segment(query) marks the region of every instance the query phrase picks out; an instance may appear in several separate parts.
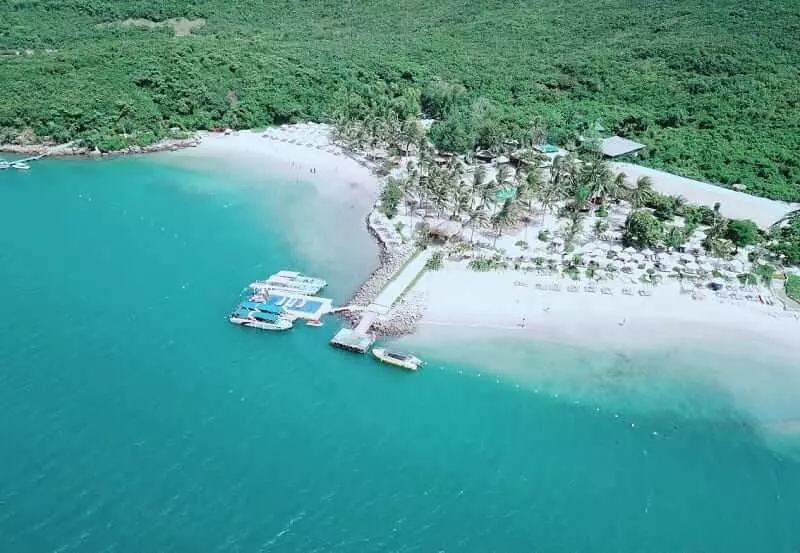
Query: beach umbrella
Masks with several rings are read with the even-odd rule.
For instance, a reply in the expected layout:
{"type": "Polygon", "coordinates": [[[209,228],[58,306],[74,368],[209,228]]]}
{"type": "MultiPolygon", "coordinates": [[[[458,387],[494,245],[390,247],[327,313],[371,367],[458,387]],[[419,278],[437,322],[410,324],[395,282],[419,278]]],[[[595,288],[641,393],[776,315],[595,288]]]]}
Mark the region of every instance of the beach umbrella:
{"type": "Polygon", "coordinates": [[[650,248],[646,248],[640,253],[643,255],[648,257],[653,255],[654,253],[650,248]]]}
{"type": "Polygon", "coordinates": [[[711,264],[707,262],[705,263],[701,263],[700,266],[701,269],[706,272],[711,272],[716,268],[711,264]]]}
{"type": "Polygon", "coordinates": [[[694,257],[692,255],[684,253],[679,256],[680,261],[688,262],[692,262],[694,261],[694,257]]]}
{"type": "Polygon", "coordinates": [[[632,255],[631,256],[632,261],[639,263],[640,262],[644,261],[645,257],[642,253],[636,253],[632,255]]]}
{"type": "Polygon", "coordinates": [[[686,264],[685,269],[691,271],[695,271],[699,269],[699,265],[695,262],[690,262],[686,264]]]}
{"type": "MultiPolygon", "coordinates": [[[[636,253],[638,251],[634,248],[632,247],[628,247],[623,250],[625,253],[632,254],[636,253]]],[[[621,250],[621,247],[620,248],[621,250]]]]}

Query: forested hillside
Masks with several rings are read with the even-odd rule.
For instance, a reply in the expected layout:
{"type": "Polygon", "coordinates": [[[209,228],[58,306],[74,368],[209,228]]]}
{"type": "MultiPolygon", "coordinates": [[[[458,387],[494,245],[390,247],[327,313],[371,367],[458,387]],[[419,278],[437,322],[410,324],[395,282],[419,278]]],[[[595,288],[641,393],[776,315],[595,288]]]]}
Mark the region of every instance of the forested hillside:
{"type": "Polygon", "coordinates": [[[667,2],[636,0],[481,0],[362,0],[134,0],[3,0],[0,4],[0,141],[53,139],[61,142],[73,139],[107,150],[164,137],[170,128],[249,127],[306,119],[323,120],[344,110],[365,113],[389,104],[400,115],[415,115],[421,97],[424,108],[444,121],[432,134],[442,146],[461,150],[519,135],[533,125],[546,130],[550,140],[565,144],[599,122],[608,130],[648,144],[642,163],[729,185],[742,181],[752,192],[780,199],[800,200],[800,2],[793,0],[678,0],[667,2]],[[151,25],[130,17],[163,23],[173,18],[187,18],[194,23],[151,25]]]}

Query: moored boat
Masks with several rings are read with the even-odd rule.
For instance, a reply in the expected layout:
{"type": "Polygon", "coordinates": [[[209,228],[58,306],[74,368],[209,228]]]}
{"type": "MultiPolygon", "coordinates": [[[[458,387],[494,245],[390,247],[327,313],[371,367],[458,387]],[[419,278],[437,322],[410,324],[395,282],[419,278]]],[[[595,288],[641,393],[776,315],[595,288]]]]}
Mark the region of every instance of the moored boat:
{"type": "Polygon", "coordinates": [[[372,353],[379,361],[410,370],[415,371],[424,363],[421,359],[409,354],[388,350],[384,348],[373,348],[372,353]]]}
{"type": "Polygon", "coordinates": [[[30,165],[26,163],[22,162],[15,162],[10,164],[10,166],[15,169],[20,170],[26,170],[30,169],[30,165]]]}
{"type": "Polygon", "coordinates": [[[321,291],[328,283],[323,279],[304,275],[298,272],[284,270],[274,274],[265,280],[256,281],[250,284],[250,289],[257,293],[262,293],[270,291],[282,291],[298,293],[305,295],[315,295],[321,291]]]}
{"type": "Polygon", "coordinates": [[[11,164],[10,162],[4,161],[0,161],[0,170],[2,170],[10,168],[11,164]]]}
{"type": "Polygon", "coordinates": [[[229,321],[234,324],[267,330],[287,330],[292,328],[294,319],[291,315],[287,314],[283,308],[267,304],[245,301],[238,305],[234,311],[229,317],[229,321]]]}

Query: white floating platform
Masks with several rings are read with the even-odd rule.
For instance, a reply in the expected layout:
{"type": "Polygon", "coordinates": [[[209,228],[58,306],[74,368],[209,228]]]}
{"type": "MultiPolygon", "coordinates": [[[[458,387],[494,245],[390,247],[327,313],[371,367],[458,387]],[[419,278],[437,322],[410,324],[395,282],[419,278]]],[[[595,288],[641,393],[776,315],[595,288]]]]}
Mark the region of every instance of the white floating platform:
{"type": "MultiPolygon", "coordinates": [[[[270,291],[266,297],[266,302],[261,299],[260,303],[284,308],[287,313],[297,318],[308,320],[319,320],[322,316],[331,312],[333,308],[333,303],[332,299],[280,291],[270,291]]],[[[249,300],[258,302],[258,298],[252,297],[249,300]]]]}

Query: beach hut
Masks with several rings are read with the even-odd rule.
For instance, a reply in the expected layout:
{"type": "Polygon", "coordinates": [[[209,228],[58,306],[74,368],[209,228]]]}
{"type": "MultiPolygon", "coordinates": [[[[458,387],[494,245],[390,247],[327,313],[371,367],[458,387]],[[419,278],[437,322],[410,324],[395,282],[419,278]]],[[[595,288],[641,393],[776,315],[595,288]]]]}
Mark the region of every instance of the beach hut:
{"type": "Polygon", "coordinates": [[[462,224],[457,221],[441,221],[434,224],[429,228],[428,235],[432,238],[447,241],[458,236],[462,228],[462,224]]]}

